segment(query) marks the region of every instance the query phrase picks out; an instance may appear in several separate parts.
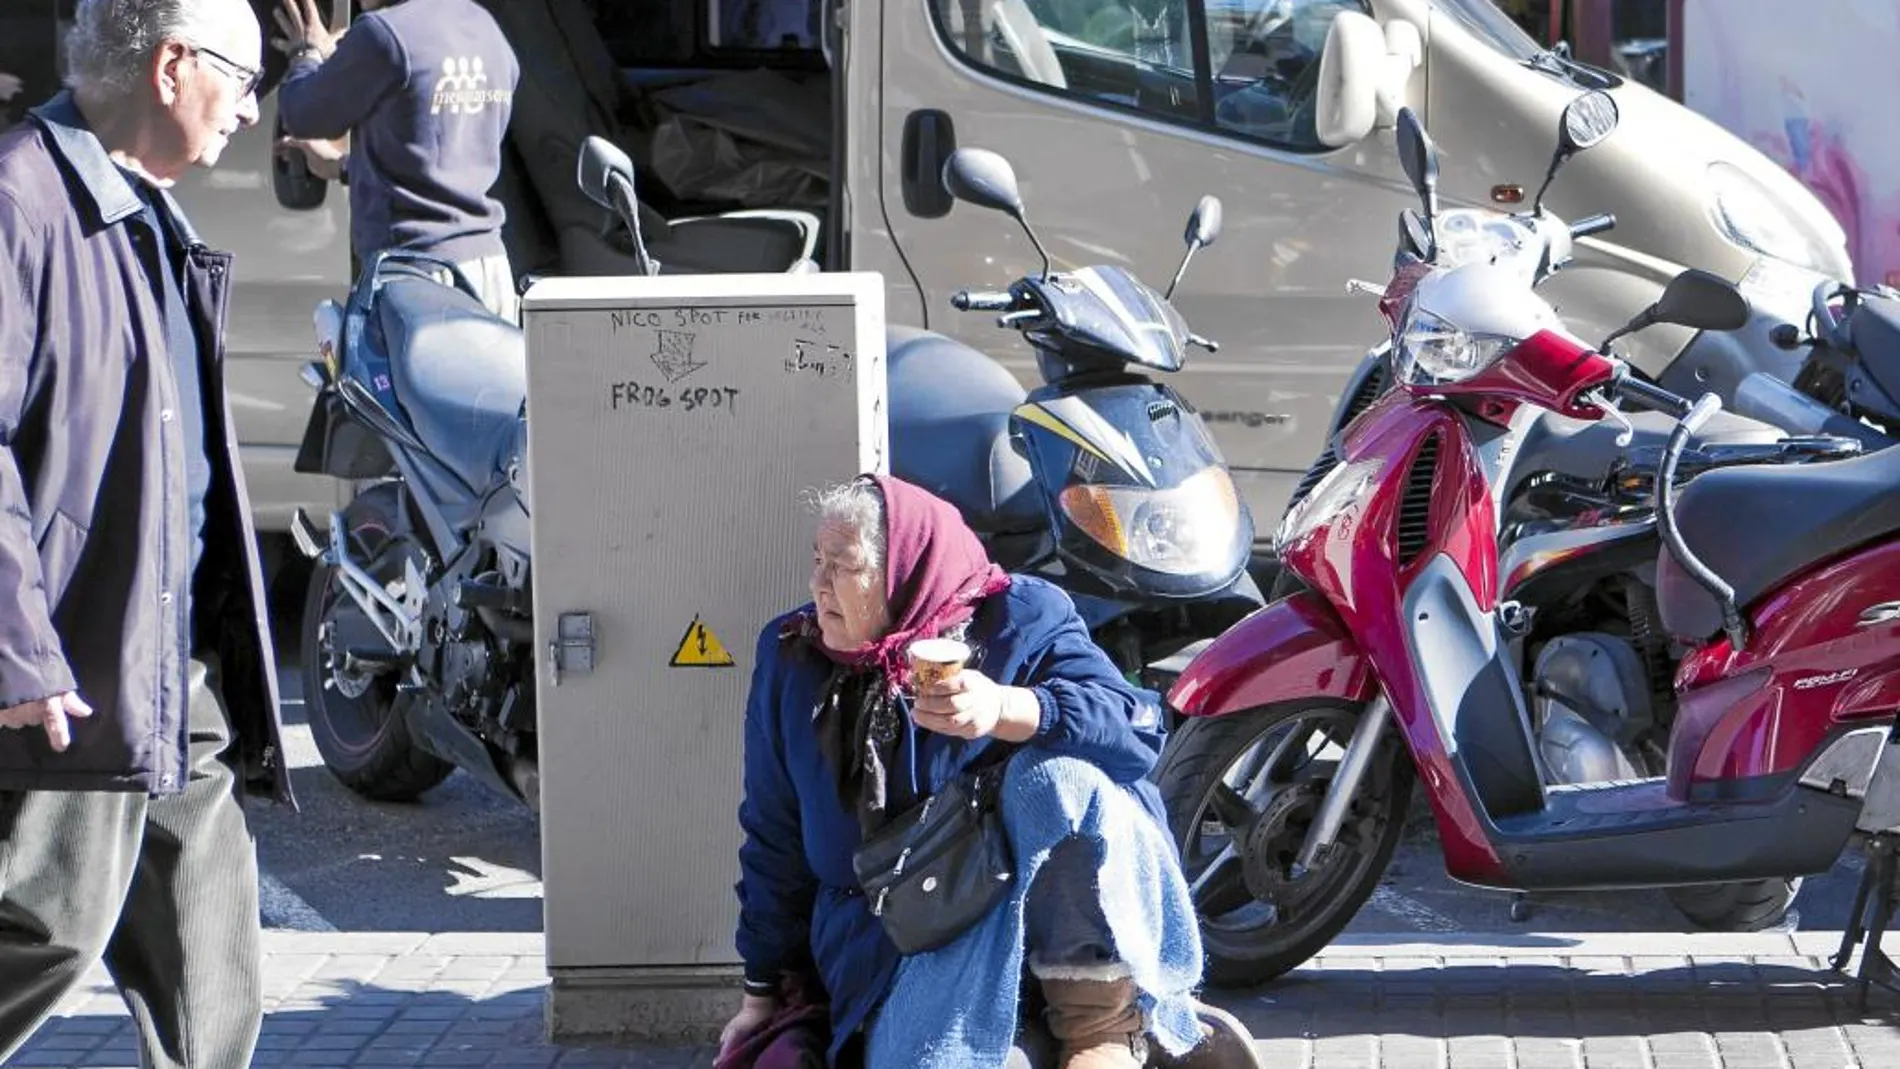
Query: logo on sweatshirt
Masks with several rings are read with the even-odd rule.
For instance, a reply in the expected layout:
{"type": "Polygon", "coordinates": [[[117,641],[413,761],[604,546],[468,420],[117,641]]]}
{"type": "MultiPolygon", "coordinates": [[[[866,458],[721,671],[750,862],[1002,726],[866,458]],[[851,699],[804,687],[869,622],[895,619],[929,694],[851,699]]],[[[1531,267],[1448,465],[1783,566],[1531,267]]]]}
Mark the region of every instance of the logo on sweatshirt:
{"type": "Polygon", "coordinates": [[[482,57],[447,57],[443,62],[441,76],[434,87],[431,114],[480,114],[489,103],[506,103],[512,98],[512,91],[508,89],[489,89],[482,57]]]}

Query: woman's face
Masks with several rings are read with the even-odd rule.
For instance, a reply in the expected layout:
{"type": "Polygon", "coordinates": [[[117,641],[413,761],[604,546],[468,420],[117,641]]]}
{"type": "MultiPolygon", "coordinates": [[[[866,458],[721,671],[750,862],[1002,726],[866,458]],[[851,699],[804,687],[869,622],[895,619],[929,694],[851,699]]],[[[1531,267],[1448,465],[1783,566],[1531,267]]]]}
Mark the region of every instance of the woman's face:
{"type": "Polygon", "coordinates": [[[810,582],[824,644],[830,649],[842,652],[855,649],[881,638],[890,625],[883,569],[871,566],[855,527],[846,521],[828,520],[820,523],[815,543],[814,567],[810,582]]]}

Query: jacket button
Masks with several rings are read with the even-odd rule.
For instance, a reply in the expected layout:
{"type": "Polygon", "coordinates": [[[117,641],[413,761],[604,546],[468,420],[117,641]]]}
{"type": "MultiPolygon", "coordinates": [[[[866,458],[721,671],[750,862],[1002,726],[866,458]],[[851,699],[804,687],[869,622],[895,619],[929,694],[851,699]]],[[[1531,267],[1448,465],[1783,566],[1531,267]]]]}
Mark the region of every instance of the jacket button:
{"type": "Polygon", "coordinates": [[[162,592],[160,596],[160,601],[161,605],[170,605],[173,600],[173,595],[169,592],[162,592]]]}
{"type": "Polygon", "coordinates": [[[168,423],[172,421],[174,417],[174,412],[170,409],[163,409],[160,414],[161,421],[168,423]]]}

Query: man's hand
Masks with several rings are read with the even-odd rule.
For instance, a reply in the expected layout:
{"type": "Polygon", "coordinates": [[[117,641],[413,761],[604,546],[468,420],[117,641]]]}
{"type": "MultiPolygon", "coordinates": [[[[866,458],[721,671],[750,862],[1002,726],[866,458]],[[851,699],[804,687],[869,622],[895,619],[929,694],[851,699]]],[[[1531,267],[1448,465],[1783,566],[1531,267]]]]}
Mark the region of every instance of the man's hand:
{"type": "Polygon", "coordinates": [[[324,180],[337,181],[342,177],[344,161],[348,155],[347,142],[343,139],[332,140],[283,137],[276,142],[277,154],[285,156],[301,152],[311,173],[324,180]]]}
{"type": "Polygon", "coordinates": [[[1040,705],[1033,692],[1023,688],[1001,686],[974,669],[965,668],[945,681],[919,689],[912,711],[912,719],[921,728],[936,733],[964,739],[973,739],[991,735],[1008,742],[1023,742],[1034,736],[1040,724],[1040,705]]]}
{"type": "Polygon", "coordinates": [[[0,711],[0,728],[21,729],[40,727],[45,730],[53,750],[63,752],[68,749],[71,739],[68,717],[89,717],[93,710],[72,691],[37,701],[24,703],[0,711]]]}
{"type": "Polygon", "coordinates": [[[777,1001],[775,997],[744,995],[740,1010],[725,1026],[720,1034],[718,1054],[722,1057],[731,1049],[741,1043],[767,1025],[777,1010],[777,1001]]]}
{"type": "Polygon", "coordinates": [[[0,70],[0,102],[9,101],[23,89],[24,83],[20,77],[0,70]]]}
{"type": "Polygon", "coordinates": [[[272,45],[288,55],[307,47],[314,50],[319,60],[327,60],[334,51],[339,35],[331,34],[318,9],[316,0],[280,0],[280,5],[274,13],[274,19],[283,36],[272,39],[272,45]]]}

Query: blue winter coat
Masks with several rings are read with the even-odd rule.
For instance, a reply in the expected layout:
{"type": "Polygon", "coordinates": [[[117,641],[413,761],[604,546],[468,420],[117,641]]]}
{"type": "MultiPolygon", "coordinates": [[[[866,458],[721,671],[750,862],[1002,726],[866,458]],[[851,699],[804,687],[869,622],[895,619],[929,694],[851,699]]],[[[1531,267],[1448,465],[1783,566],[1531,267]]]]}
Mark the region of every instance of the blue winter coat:
{"type": "MultiPolygon", "coordinates": [[[[772,979],[785,970],[812,966],[832,999],[833,1059],[888,991],[899,959],[857,886],[851,858],[861,838],[854,813],[839,799],[834,777],[819,749],[812,713],[830,665],[820,654],[779,638],[788,616],[770,623],[760,637],[746,715],[741,862],[737,947],[750,978],[772,979]]],[[[1162,749],[1163,731],[1157,695],[1130,685],[1090,637],[1066,592],[1040,579],[1016,576],[1007,590],[980,605],[966,636],[974,651],[972,666],[999,683],[1032,688],[1042,707],[1041,728],[1031,744],[1085,758],[1124,785],[1166,826],[1158,791],[1146,778],[1162,749]]],[[[890,806],[898,812],[939,788],[996,742],[990,739],[967,741],[923,731],[906,719],[890,773],[890,806]]]]}

